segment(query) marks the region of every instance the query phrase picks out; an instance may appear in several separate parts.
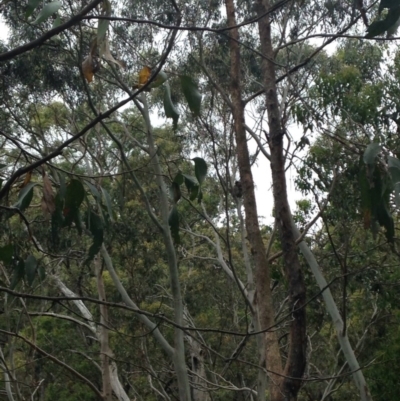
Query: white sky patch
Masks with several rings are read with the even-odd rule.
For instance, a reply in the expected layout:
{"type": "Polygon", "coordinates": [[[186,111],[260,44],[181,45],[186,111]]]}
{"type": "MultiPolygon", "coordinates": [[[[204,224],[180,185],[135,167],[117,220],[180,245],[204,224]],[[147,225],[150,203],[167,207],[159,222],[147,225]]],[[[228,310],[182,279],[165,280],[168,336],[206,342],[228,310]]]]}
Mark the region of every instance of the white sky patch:
{"type": "Polygon", "coordinates": [[[8,26],[6,24],[3,17],[1,15],[0,18],[0,40],[4,42],[5,40],[6,42],[9,36],[10,30],[8,26]]]}

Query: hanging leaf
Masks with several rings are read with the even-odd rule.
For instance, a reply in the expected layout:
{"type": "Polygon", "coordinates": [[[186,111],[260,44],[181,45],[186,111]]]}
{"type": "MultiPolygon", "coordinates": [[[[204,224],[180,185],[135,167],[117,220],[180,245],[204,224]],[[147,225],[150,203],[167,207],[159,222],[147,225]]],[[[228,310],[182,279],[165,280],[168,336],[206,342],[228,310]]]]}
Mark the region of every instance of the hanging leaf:
{"type": "Polygon", "coordinates": [[[44,281],[44,280],[46,276],[46,272],[43,266],[41,265],[39,265],[38,270],[38,275],[41,282],[44,281]]]}
{"type": "Polygon", "coordinates": [[[29,255],[25,261],[25,265],[24,267],[27,280],[29,286],[32,286],[32,284],[34,280],[37,268],[37,262],[34,256],[33,255],[29,255]]]}
{"type": "Polygon", "coordinates": [[[102,186],[101,189],[105,202],[105,206],[106,204],[108,214],[111,222],[114,222],[114,216],[111,199],[109,194],[102,186]]]}
{"type": "Polygon", "coordinates": [[[27,208],[28,208],[33,198],[33,188],[38,184],[30,182],[21,190],[19,194],[17,203],[13,206],[23,211],[27,208]]]}
{"type": "Polygon", "coordinates": [[[14,250],[14,248],[12,244],[9,244],[2,247],[0,247],[0,260],[6,265],[7,265],[11,264],[14,250]]]}
{"type": "Polygon", "coordinates": [[[188,103],[190,109],[195,116],[200,116],[201,101],[202,97],[200,93],[196,84],[192,78],[188,76],[180,76],[182,91],[188,103]]]}
{"type": "Polygon", "coordinates": [[[196,185],[192,187],[191,186],[189,199],[192,201],[196,199],[197,197],[199,200],[199,194],[201,194],[200,186],[198,185],[196,185]]]}
{"type": "Polygon", "coordinates": [[[400,7],[396,7],[398,8],[390,9],[384,20],[374,21],[367,29],[367,33],[366,38],[372,38],[376,36],[381,35],[387,31],[388,31],[389,35],[393,33],[393,29],[395,30],[398,28],[394,26],[398,23],[400,16],[400,7]]]}
{"type": "Polygon", "coordinates": [[[203,198],[203,193],[201,187],[199,187],[197,198],[198,203],[200,204],[203,198]]]}
{"type": "Polygon", "coordinates": [[[96,58],[90,54],[89,54],[82,64],[82,71],[84,76],[89,83],[92,82],[94,74],[99,71],[100,65],[96,58]]]}
{"type": "Polygon", "coordinates": [[[387,29],[387,38],[389,38],[395,35],[400,25],[400,8],[398,8],[396,14],[397,18],[395,22],[387,29]]]}
{"type": "Polygon", "coordinates": [[[180,244],[179,225],[179,215],[176,204],[175,204],[171,210],[168,220],[169,225],[171,232],[172,237],[176,245],[180,244]]]}
{"type": "Polygon", "coordinates": [[[97,201],[101,202],[101,196],[97,188],[92,184],[89,181],[85,180],[84,181],[85,183],[88,187],[93,196],[97,201]]]}
{"type": "Polygon", "coordinates": [[[380,14],[382,10],[386,8],[391,9],[395,8],[400,7],[400,0],[381,0],[378,11],[379,15],[380,14]]]}
{"type": "MultiPolygon", "coordinates": [[[[110,23],[110,20],[103,19],[99,19],[98,21],[97,38],[97,44],[101,44],[105,37],[110,23]]],[[[111,4],[108,0],[104,0],[102,6],[102,16],[105,17],[110,17],[111,15],[111,4]]]]}
{"type": "Polygon", "coordinates": [[[204,159],[202,158],[196,157],[192,159],[195,163],[195,174],[198,181],[200,185],[202,184],[207,174],[207,165],[204,159]]]}
{"type": "Polygon", "coordinates": [[[58,14],[52,25],[52,29],[53,29],[61,25],[62,23],[62,21],[59,15],[58,14]]]}
{"type": "Polygon", "coordinates": [[[70,226],[76,217],[78,211],[80,206],[84,199],[85,195],[84,187],[80,181],[76,179],[72,179],[66,188],[65,198],[64,205],[63,214],[65,218],[64,222],[64,226],[70,226]]]}
{"type": "Polygon", "coordinates": [[[388,165],[390,174],[392,179],[392,183],[395,184],[399,182],[400,182],[400,160],[396,158],[389,156],[388,159],[388,165]]]}
{"type": "Polygon", "coordinates": [[[21,186],[19,187],[21,188],[25,187],[31,180],[32,176],[32,171],[29,171],[25,176],[24,180],[21,186]]]}
{"type": "Polygon", "coordinates": [[[381,226],[385,228],[385,235],[389,243],[394,243],[394,235],[395,231],[394,226],[394,221],[392,216],[388,208],[388,207],[389,206],[382,202],[377,209],[377,218],[380,225],[381,226]]]}
{"type": "Polygon", "coordinates": [[[179,201],[181,197],[181,193],[180,186],[178,183],[174,182],[172,182],[170,190],[171,190],[171,196],[175,204],[179,201]]]}
{"type": "Polygon", "coordinates": [[[164,90],[164,108],[165,114],[167,118],[172,118],[173,120],[173,127],[175,131],[177,129],[177,125],[179,118],[179,114],[172,102],[171,95],[170,87],[168,83],[165,83],[164,90]]]}
{"type": "Polygon", "coordinates": [[[65,199],[65,208],[74,209],[78,209],[82,202],[83,202],[85,194],[84,188],[81,182],[80,181],[76,179],[72,179],[66,188],[65,199]]]}
{"type": "Polygon", "coordinates": [[[65,175],[63,172],[59,171],[53,170],[53,178],[54,176],[57,180],[59,185],[59,189],[58,194],[59,195],[61,200],[64,200],[66,191],[66,186],[65,175]]]}
{"type": "MultiPolygon", "coordinates": [[[[139,71],[138,78],[138,83],[133,85],[133,89],[137,89],[140,88],[147,83],[151,76],[151,68],[147,66],[145,66],[139,71]]],[[[150,90],[149,88],[148,91],[150,90]]]]}
{"type": "Polygon", "coordinates": [[[38,6],[41,1],[42,0],[29,0],[26,11],[25,16],[27,18],[29,18],[31,16],[33,12],[38,6]]]}
{"type": "Polygon", "coordinates": [[[394,195],[395,203],[398,209],[399,207],[400,209],[400,182],[397,182],[394,186],[394,195]]]}
{"type": "Polygon", "coordinates": [[[20,259],[15,261],[14,269],[12,279],[10,285],[10,289],[13,290],[24,276],[25,272],[25,265],[24,260],[20,259]]]}
{"type": "Polygon", "coordinates": [[[88,255],[86,263],[90,262],[97,254],[100,250],[101,246],[103,242],[104,231],[104,227],[103,222],[99,215],[91,211],[87,214],[86,225],[88,229],[89,229],[93,236],[93,242],[89,249],[88,255]]]}
{"type": "Polygon", "coordinates": [[[184,178],[183,174],[179,171],[176,175],[173,181],[174,182],[178,184],[178,185],[182,185],[184,182],[184,178]]]}
{"type": "Polygon", "coordinates": [[[184,174],[181,175],[183,175],[185,184],[188,191],[190,192],[191,188],[198,185],[196,178],[192,176],[184,174]]]}
{"type": "Polygon", "coordinates": [[[82,235],[83,230],[82,223],[81,214],[79,210],[79,208],[73,215],[73,221],[77,230],[79,235],[82,235]]]}
{"type": "Polygon", "coordinates": [[[105,59],[113,63],[118,65],[121,68],[125,70],[126,66],[125,62],[118,60],[115,59],[112,55],[110,51],[110,47],[108,38],[106,37],[101,43],[99,51],[99,55],[105,59]]]}
{"type": "Polygon", "coordinates": [[[52,188],[51,182],[47,175],[45,171],[43,169],[42,177],[43,175],[43,196],[41,201],[41,205],[43,213],[46,215],[52,215],[55,211],[56,209],[55,200],[52,188]]]}
{"type": "Polygon", "coordinates": [[[60,9],[62,5],[60,1],[55,1],[46,4],[40,12],[37,18],[33,23],[34,24],[38,24],[43,22],[48,19],[51,15],[55,13],[60,9]]]}
{"type": "Polygon", "coordinates": [[[168,77],[168,76],[165,72],[161,71],[160,71],[154,79],[149,85],[149,88],[156,88],[160,86],[165,82],[167,81],[168,77]]]}
{"type": "Polygon", "coordinates": [[[375,143],[370,143],[367,147],[364,153],[363,158],[364,163],[371,165],[375,163],[376,158],[380,152],[382,148],[380,144],[373,142],[375,143]]]}

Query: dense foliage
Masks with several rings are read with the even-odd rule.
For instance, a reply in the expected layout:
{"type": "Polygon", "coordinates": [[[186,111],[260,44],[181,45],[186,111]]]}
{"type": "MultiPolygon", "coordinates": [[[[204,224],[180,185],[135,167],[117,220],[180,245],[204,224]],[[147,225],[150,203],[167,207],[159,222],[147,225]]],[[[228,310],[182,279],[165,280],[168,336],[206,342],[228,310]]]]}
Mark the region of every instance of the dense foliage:
{"type": "Polygon", "coordinates": [[[10,1],[0,3],[0,13],[9,33],[0,46],[0,311],[0,399],[11,401],[24,400],[177,400],[181,401],[394,400],[400,388],[396,373],[399,366],[400,281],[398,208],[400,204],[400,54],[395,46],[400,16],[400,1],[231,1],[81,1],[10,1]],[[255,187],[257,204],[251,200],[255,187]]]}

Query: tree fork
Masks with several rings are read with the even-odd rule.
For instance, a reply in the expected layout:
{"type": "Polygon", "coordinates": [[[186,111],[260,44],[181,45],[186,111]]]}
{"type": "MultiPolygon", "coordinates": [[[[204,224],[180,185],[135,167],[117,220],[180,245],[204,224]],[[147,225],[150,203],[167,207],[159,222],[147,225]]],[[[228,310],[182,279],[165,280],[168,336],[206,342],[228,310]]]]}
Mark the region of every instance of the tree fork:
{"type": "Polygon", "coordinates": [[[285,171],[285,161],[283,147],[284,128],[282,124],[276,85],[276,78],[274,60],[274,54],[272,46],[270,21],[268,16],[262,17],[270,8],[268,0],[256,0],[257,13],[260,18],[258,24],[262,54],[266,57],[262,61],[263,80],[266,97],[266,106],[268,114],[269,136],[268,140],[271,153],[271,165],[274,201],[277,226],[279,230],[283,254],[284,268],[289,287],[290,307],[293,311],[290,332],[289,352],[284,371],[284,377],[281,383],[281,388],[285,400],[296,400],[300,387],[306,364],[306,314],[304,306],[306,299],[306,290],[297,252],[294,234],[291,223],[291,214],[287,195],[285,171]]]}
{"type": "MultiPolygon", "coordinates": [[[[230,50],[230,65],[232,110],[237,151],[238,164],[241,182],[243,189],[243,202],[246,218],[246,229],[251,251],[255,265],[256,295],[254,299],[254,304],[257,315],[256,317],[260,330],[265,329],[274,325],[274,312],[270,282],[270,271],[263,241],[259,226],[253,179],[245,129],[244,105],[240,85],[241,80],[240,65],[241,59],[238,41],[239,33],[237,28],[232,28],[230,32],[231,39],[229,40],[230,50]]],[[[283,400],[280,388],[282,364],[276,332],[272,330],[264,333],[265,355],[261,355],[261,365],[266,365],[270,371],[277,373],[277,375],[270,374],[270,388],[271,400],[278,401],[283,400]]],[[[235,8],[233,0],[225,0],[228,26],[236,26],[235,8]]],[[[259,394],[259,400],[264,399],[265,395],[259,394]]]]}

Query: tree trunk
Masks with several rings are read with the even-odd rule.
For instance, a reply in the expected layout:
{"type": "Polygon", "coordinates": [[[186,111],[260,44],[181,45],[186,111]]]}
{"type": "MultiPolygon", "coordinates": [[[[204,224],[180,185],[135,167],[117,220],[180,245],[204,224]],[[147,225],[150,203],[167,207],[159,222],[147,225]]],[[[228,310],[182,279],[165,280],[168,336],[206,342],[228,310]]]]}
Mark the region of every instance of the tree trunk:
{"type": "Polygon", "coordinates": [[[271,36],[271,28],[269,17],[264,15],[270,9],[268,0],[257,0],[257,12],[259,19],[258,23],[261,47],[262,52],[265,57],[262,61],[263,80],[266,97],[266,106],[268,113],[269,134],[268,139],[271,155],[271,166],[276,222],[279,230],[283,254],[284,268],[289,287],[290,308],[292,312],[292,317],[289,341],[289,351],[284,371],[285,376],[281,384],[281,389],[285,400],[296,400],[306,365],[306,314],[304,306],[306,301],[306,290],[297,252],[294,234],[291,223],[291,215],[287,195],[285,171],[285,161],[283,147],[284,128],[282,124],[277,93],[274,59],[271,36]]]}
{"type": "MultiPolygon", "coordinates": [[[[100,352],[100,356],[102,375],[102,387],[104,401],[112,401],[112,389],[111,385],[110,362],[109,353],[110,355],[109,340],[109,335],[107,327],[108,325],[108,306],[100,303],[100,325],[99,330],[100,352]]],[[[103,281],[100,255],[97,255],[94,262],[95,266],[97,285],[99,300],[103,302],[106,302],[105,290],[103,281]]]]}
{"type": "MultiPolygon", "coordinates": [[[[147,132],[147,139],[151,160],[159,189],[160,210],[162,221],[162,232],[168,260],[170,279],[171,291],[173,299],[174,317],[174,321],[177,325],[182,327],[184,325],[183,312],[183,302],[179,280],[178,263],[176,254],[169,226],[169,212],[168,191],[163,177],[163,173],[160,164],[156,146],[154,140],[147,102],[145,95],[143,94],[142,99],[144,107],[140,110],[144,118],[147,132]]],[[[188,372],[186,364],[185,355],[184,334],[181,328],[177,327],[174,330],[174,353],[173,358],[175,371],[178,383],[180,401],[191,401],[191,397],[188,372]]]]}
{"type": "MultiPolygon", "coordinates": [[[[232,112],[233,116],[240,178],[243,189],[243,201],[246,217],[246,226],[247,234],[255,267],[256,293],[254,299],[254,308],[257,314],[258,328],[263,330],[274,325],[274,312],[270,282],[270,272],[264,245],[259,226],[253,179],[250,161],[245,128],[244,107],[240,85],[241,80],[240,65],[239,33],[237,28],[229,30],[230,37],[230,64],[232,112]]],[[[281,399],[280,385],[282,369],[282,363],[276,333],[274,329],[266,332],[264,336],[265,354],[261,356],[260,365],[279,375],[270,374],[270,388],[271,400],[277,401],[281,399]]],[[[233,0],[225,0],[228,26],[236,26],[235,8],[233,0]]],[[[259,392],[259,401],[265,396],[259,392]]]]}

